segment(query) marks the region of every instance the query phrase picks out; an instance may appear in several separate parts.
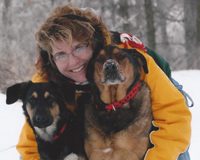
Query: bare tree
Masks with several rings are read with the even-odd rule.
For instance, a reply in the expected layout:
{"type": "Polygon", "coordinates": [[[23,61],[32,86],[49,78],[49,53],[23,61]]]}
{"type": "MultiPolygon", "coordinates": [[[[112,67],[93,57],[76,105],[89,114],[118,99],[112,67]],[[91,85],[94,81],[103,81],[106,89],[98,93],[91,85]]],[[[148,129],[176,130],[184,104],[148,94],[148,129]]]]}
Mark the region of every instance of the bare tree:
{"type": "Polygon", "coordinates": [[[167,19],[166,16],[163,15],[167,15],[167,11],[168,7],[167,9],[166,4],[167,2],[165,1],[157,1],[157,8],[158,8],[160,12],[155,13],[155,15],[157,18],[157,24],[158,22],[160,29],[160,33],[159,31],[161,38],[160,37],[161,41],[157,43],[161,43],[165,45],[165,47],[168,47],[169,45],[168,37],[167,32],[167,21],[166,23],[167,19]]]}
{"type": "Polygon", "coordinates": [[[200,68],[200,5],[200,0],[149,0],[128,0],[124,1],[120,0],[71,0],[52,0],[48,1],[30,0],[1,0],[0,4],[0,73],[1,80],[0,88],[6,83],[13,81],[22,81],[28,79],[30,79],[33,73],[35,54],[35,43],[34,34],[37,29],[55,7],[61,5],[71,4],[78,7],[90,7],[94,9],[96,13],[100,15],[110,30],[132,33],[141,39],[149,48],[153,49],[163,56],[170,64],[174,70],[181,69],[185,69],[200,68]]]}
{"type": "Polygon", "coordinates": [[[154,13],[153,4],[152,0],[144,0],[144,4],[146,16],[146,25],[147,35],[148,45],[150,48],[155,50],[156,48],[156,42],[155,33],[154,18],[154,13]]]}
{"type": "Polygon", "coordinates": [[[199,45],[200,41],[200,1],[197,1],[196,4],[197,14],[196,21],[197,35],[196,33],[197,38],[197,42],[199,45]]]}
{"type": "Polygon", "coordinates": [[[187,68],[196,68],[197,63],[199,63],[195,60],[198,58],[197,55],[197,45],[199,37],[199,35],[197,35],[199,29],[197,29],[197,27],[199,24],[199,17],[197,17],[197,15],[200,11],[198,11],[200,2],[197,2],[200,0],[195,0],[187,1],[189,0],[184,0],[184,18],[185,36],[185,43],[187,54],[187,61],[188,65],[187,68]]]}

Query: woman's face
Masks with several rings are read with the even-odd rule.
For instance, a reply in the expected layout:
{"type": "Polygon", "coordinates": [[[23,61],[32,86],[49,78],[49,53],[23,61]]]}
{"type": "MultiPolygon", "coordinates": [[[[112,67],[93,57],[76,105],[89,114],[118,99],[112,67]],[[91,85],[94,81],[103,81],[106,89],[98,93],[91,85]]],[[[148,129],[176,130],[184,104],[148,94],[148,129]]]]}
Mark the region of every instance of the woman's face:
{"type": "Polygon", "coordinates": [[[88,42],[79,42],[74,40],[74,41],[70,44],[65,41],[57,41],[53,44],[52,49],[52,53],[53,59],[60,73],[69,78],[72,79],[77,82],[84,82],[87,80],[86,77],[86,71],[87,65],[89,61],[92,56],[92,49],[88,42]]]}

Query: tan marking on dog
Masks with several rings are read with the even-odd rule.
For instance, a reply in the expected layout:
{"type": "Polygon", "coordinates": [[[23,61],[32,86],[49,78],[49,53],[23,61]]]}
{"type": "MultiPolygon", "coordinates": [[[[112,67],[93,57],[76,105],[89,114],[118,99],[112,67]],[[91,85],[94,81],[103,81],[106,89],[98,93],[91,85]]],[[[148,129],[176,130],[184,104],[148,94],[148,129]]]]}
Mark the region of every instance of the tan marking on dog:
{"type": "Polygon", "coordinates": [[[44,98],[48,98],[50,95],[50,94],[47,90],[44,94],[44,98]]]}
{"type": "Polygon", "coordinates": [[[27,103],[26,105],[26,109],[30,118],[31,122],[33,119],[33,118],[35,111],[36,110],[32,109],[32,107],[30,103],[27,103]]]}
{"type": "Polygon", "coordinates": [[[118,85],[114,85],[110,86],[110,90],[109,93],[110,91],[111,103],[112,103],[116,101],[116,97],[118,85]]]}
{"type": "Polygon", "coordinates": [[[102,159],[105,160],[103,159],[108,160],[106,159],[105,159],[105,155],[108,156],[110,154],[112,154],[112,152],[105,152],[105,148],[106,149],[111,145],[109,141],[107,141],[107,139],[103,138],[105,137],[100,134],[104,134],[100,132],[94,128],[89,128],[88,132],[86,132],[90,135],[89,139],[86,139],[85,148],[85,150],[89,159],[102,160],[102,159]]]}
{"type": "Polygon", "coordinates": [[[99,55],[104,56],[106,55],[106,52],[103,50],[101,50],[99,54],[99,55]]]}
{"type": "Polygon", "coordinates": [[[127,59],[125,59],[122,64],[120,64],[121,73],[122,71],[124,76],[125,76],[125,81],[123,83],[119,84],[116,93],[117,91],[116,96],[116,100],[118,101],[124,97],[126,96],[128,87],[130,86],[133,81],[134,77],[135,79],[134,74],[135,76],[134,72],[135,72],[133,67],[129,60],[127,59]]]}
{"type": "Polygon", "coordinates": [[[112,55],[113,54],[120,54],[120,50],[118,48],[114,48],[112,55]]]}
{"type": "Polygon", "coordinates": [[[143,152],[146,150],[148,142],[148,138],[147,137],[141,138],[143,137],[138,136],[138,138],[136,138],[138,134],[139,133],[136,133],[141,131],[140,126],[133,128],[135,127],[134,123],[133,125],[129,126],[128,131],[122,131],[116,134],[113,138],[114,142],[113,146],[115,153],[115,154],[112,158],[112,159],[116,159],[118,160],[118,156],[119,157],[122,159],[134,160],[138,160],[142,159],[141,154],[143,157],[143,152]],[[130,152],[130,151],[134,151],[135,152],[130,152]],[[131,142],[130,140],[131,138],[131,142]]]}
{"type": "Polygon", "coordinates": [[[90,138],[86,140],[85,146],[85,150],[89,158],[89,159],[102,160],[111,160],[109,159],[120,160],[124,159],[127,160],[138,160],[142,157],[138,157],[134,152],[129,152],[132,150],[138,150],[138,152],[145,147],[144,142],[146,145],[147,138],[146,138],[134,141],[135,139],[133,132],[136,132],[132,130],[119,132],[119,134],[117,134],[112,137],[105,137],[101,135],[104,134],[94,129],[90,128],[88,134],[90,134],[90,138]],[[134,139],[131,142],[130,139],[134,139]],[[137,145],[140,144],[139,146],[137,145]]]}
{"type": "MultiPolygon", "coordinates": [[[[105,103],[110,103],[111,101],[110,93],[109,90],[109,86],[102,83],[102,79],[104,79],[104,75],[102,71],[103,70],[103,66],[102,64],[98,64],[98,62],[95,66],[95,70],[94,77],[95,77],[94,79],[96,84],[100,91],[101,95],[100,94],[101,100],[105,103]]],[[[106,53],[102,51],[103,52],[102,54],[106,53]]]]}
{"type": "Polygon", "coordinates": [[[59,105],[55,102],[54,101],[53,105],[54,106],[49,109],[51,114],[54,119],[60,114],[60,112],[59,105]]]}
{"type": "Polygon", "coordinates": [[[34,98],[38,98],[38,96],[37,92],[33,92],[31,96],[34,98]]]}
{"type": "Polygon", "coordinates": [[[99,85],[100,95],[101,100],[105,103],[110,104],[112,102],[112,98],[110,92],[110,87],[106,85],[99,85]]]}
{"type": "Polygon", "coordinates": [[[66,103],[65,105],[68,110],[73,113],[75,113],[75,111],[76,111],[78,106],[74,104],[72,104],[66,103]]]}

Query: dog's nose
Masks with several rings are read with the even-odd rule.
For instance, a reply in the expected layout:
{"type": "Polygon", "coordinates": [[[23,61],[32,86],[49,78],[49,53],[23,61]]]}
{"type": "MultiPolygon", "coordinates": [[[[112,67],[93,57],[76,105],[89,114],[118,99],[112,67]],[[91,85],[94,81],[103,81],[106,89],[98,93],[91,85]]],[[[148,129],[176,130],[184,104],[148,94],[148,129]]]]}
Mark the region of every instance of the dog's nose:
{"type": "Polygon", "coordinates": [[[109,63],[105,65],[105,70],[115,70],[116,69],[116,65],[113,63],[109,63]]]}
{"type": "Polygon", "coordinates": [[[117,70],[117,67],[114,61],[112,60],[107,60],[107,61],[104,65],[104,69],[108,71],[113,71],[117,70]]]}
{"type": "Polygon", "coordinates": [[[103,65],[104,80],[102,81],[103,83],[112,84],[112,85],[114,84],[118,84],[122,82],[123,80],[123,78],[120,72],[119,68],[119,64],[116,60],[112,59],[108,59],[103,65]]]}
{"type": "Polygon", "coordinates": [[[47,127],[52,124],[53,120],[50,116],[44,115],[35,115],[34,119],[33,120],[34,126],[41,128],[43,128],[47,127]]]}

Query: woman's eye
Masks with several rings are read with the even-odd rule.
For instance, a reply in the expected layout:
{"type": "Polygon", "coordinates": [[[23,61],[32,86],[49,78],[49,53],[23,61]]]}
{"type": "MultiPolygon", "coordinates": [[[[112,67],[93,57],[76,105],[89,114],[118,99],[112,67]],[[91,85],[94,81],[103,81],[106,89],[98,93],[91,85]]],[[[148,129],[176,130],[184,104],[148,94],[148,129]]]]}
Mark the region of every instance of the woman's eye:
{"type": "Polygon", "coordinates": [[[79,53],[83,48],[83,46],[78,46],[74,51],[77,53],[79,53]]]}
{"type": "Polygon", "coordinates": [[[126,55],[124,54],[118,54],[116,57],[117,59],[122,60],[126,58],[126,55]]]}
{"type": "Polygon", "coordinates": [[[68,55],[64,52],[58,52],[60,53],[56,53],[53,57],[54,60],[59,60],[67,56],[68,55]]]}
{"type": "Polygon", "coordinates": [[[75,48],[73,52],[75,53],[73,54],[77,54],[84,53],[86,48],[88,47],[88,44],[81,44],[79,45],[75,48]]]}
{"type": "Polygon", "coordinates": [[[75,49],[75,52],[80,53],[84,48],[85,50],[85,45],[80,45],[79,47],[78,45],[75,49]]]}

